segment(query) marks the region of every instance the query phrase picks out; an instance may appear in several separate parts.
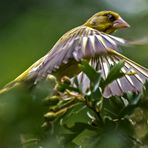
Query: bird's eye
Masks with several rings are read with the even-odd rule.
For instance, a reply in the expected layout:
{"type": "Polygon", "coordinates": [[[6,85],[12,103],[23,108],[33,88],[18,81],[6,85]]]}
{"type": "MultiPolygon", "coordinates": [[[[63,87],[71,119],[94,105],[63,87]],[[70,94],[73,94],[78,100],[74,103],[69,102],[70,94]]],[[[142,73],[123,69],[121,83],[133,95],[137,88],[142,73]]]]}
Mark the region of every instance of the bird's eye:
{"type": "Polygon", "coordinates": [[[113,22],[115,19],[115,17],[113,15],[109,14],[107,16],[109,20],[113,22]]]}

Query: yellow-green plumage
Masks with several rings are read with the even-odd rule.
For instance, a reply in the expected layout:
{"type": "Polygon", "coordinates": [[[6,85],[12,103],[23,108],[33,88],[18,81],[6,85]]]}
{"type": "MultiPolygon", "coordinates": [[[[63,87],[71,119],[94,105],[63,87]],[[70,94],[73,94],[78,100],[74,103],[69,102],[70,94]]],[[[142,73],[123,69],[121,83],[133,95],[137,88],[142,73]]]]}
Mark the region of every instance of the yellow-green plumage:
{"type": "Polygon", "coordinates": [[[115,31],[117,29],[113,27],[112,28],[113,23],[107,16],[111,15],[111,16],[115,17],[112,19],[118,19],[120,17],[119,14],[116,13],[111,11],[101,11],[103,12],[99,12],[94,15],[89,19],[88,20],[84,25],[88,26],[89,27],[97,30],[100,31],[107,33],[109,33],[109,34],[115,31]]]}

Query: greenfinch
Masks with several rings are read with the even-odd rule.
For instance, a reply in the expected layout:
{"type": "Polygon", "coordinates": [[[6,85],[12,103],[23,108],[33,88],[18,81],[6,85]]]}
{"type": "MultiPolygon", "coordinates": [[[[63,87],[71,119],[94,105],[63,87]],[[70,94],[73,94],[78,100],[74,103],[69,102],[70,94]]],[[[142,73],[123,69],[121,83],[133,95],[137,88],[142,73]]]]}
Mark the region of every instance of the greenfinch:
{"type": "Polygon", "coordinates": [[[15,86],[23,83],[29,85],[35,85],[41,80],[45,78],[50,74],[54,75],[59,79],[64,76],[68,76],[72,78],[76,74],[80,82],[85,91],[89,85],[89,81],[85,74],[79,71],[78,63],[83,59],[87,59],[92,67],[97,71],[101,72],[103,78],[105,79],[109,72],[111,66],[117,63],[122,60],[126,61],[125,62],[124,67],[121,69],[125,76],[121,78],[114,81],[106,87],[104,92],[104,96],[115,96],[115,95],[119,96],[129,91],[138,92],[142,91],[143,85],[148,78],[148,70],[131,60],[119,53],[119,47],[120,45],[124,46],[127,42],[127,41],[121,38],[109,35],[119,29],[126,28],[130,25],[125,21],[122,18],[118,13],[111,11],[102,11],[95,14],[90,18],[83,24],[71,30],[66,33],[61,37],[47,54],[36,62],[23,73],[19,76],[13,81],[4,87],[1,91],[1,93],[6,91],[10,89],[15,86]],[[129,72],[134,72],[135,74],[130,76],[125,74],[129,72]]]}

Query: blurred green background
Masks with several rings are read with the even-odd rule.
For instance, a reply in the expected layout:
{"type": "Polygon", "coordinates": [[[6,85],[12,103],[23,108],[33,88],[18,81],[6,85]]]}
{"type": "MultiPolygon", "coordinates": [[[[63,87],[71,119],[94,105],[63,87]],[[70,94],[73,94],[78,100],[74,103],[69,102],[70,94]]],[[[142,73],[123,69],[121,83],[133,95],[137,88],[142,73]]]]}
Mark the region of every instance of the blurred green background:
{"type": "MultiPolygon", "coordinates": [[[[4,0],[0,0],[0,58],[1,62],[0,67],[0,87],[17,77],[21,73],[33,63],[48,52],[59,38],[67,31],[75,27],[84,23],[90,16],[99,11],[104,10],[113,10],[119,12],[124,19],[131,25],[131,28],[119,31],[114,34],[117,36],[132,40],[133,39],[141,38],[148,39],[148,1],[146,0],[72,0],[4,0]]],[[[40,128],[43,121],[42,117],[46,109],[41,105],[41,101],[36,99],[29,99],[33,96],[29,96],[25,93],[21,93],[14,97],[13,94],[6,95],[1,101],[0,106],[0,147],[11,147],[20,147],[20,139],[22,142],[24,137],[21,139],[21,134],[23,134],[27,137],[35,137],[31,135],[42,134],[40,128]]],[[[123,54],[144,66],[148,68],[148,42],[147,44],[128,47],[123,47],[123,54]]],[[[51,147],[52,142],[47,139],[44,144],[48,146],[49,142],[51,147]]],[[[39,94],[38,98],[42,98],[39,94]]]]}
{"type": "MultiPolygon", "coordinates": [[[[72,28],[82,24],[89,17],[96,12],[103,10],[113,10],[119,12],[123,17],[132,27],[115,33],[115,35],[128,39],[142,38],[148,37],[148,6],[147,8],[148,2],[147,0],[130,0],[126,1],[116,0],[62,0],[15,0],[0,0],[0,57],[1,61],[0,68],[0,88],[2,86],[16,77],[38,59],[47,53],[52,47],[55,43],[64,33],[72,28]]],[[[125,47],[123,53],[132,59],[145,66],[148,67],[148,45],[141,45],[128,48],[129,50],[125,47]]]]}

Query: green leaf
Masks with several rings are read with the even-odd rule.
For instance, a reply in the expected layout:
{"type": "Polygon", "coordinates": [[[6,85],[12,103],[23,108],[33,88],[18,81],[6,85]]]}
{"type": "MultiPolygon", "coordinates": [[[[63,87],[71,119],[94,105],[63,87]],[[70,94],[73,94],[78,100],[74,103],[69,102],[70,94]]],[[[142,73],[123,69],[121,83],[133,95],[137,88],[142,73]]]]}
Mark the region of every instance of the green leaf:
{"type": "Polygon", "coordinates": [[[102,81],[100,85],[101,85],[102,89],[104,90],[105,87],[113,81],[117,79],[118,78],[120,78],[124,76],[125,75],[122,71],[121,73],[121,69],[124,65],[124,61],[120,61],[117,65],[116,63],[113,67],[112,66],[109,73],[107,77],[104,81],[102,81]]]}
{"type": "Polygon", "coordinates": [[[95,84],[98,83],[98,82],[100,79],[101,74],[96,71],[90,66],[86,60],[82,60],[81,63],[80,65],[79,63],[79,66],[81,70],[82,71],[87,75],[91,82],[95,84]]]}

